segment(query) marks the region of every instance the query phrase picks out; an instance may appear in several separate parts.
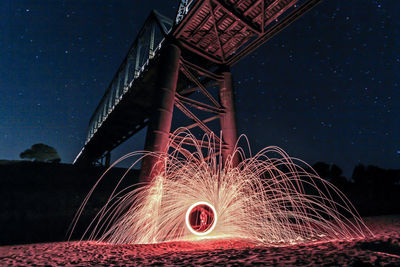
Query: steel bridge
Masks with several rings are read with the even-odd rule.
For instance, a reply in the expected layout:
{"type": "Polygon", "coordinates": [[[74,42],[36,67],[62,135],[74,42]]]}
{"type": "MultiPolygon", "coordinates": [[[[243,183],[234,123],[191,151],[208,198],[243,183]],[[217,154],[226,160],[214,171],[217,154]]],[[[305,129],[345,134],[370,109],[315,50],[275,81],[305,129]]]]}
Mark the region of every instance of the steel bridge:
{"type": "MultiPolygon", "coordinates": [[[[171,125],[174,113],[174,107],[187,117],[189,124],[180,124],[188,129],[198,129],[205,133],[222,132],[222,140],[215,134],[215,141],[222,144],[222,158],[226,159],[231,153],[237,138],[232,77],[230,68],[319,3],[322,0],[180,0],[175,20],[170,19],[153,10],[148,17],[90,119],[88,135],[84,146],[76,157],[74,164],[90,164],[101,158],[108,158],[112,150],[148,125],[145,147],[147,151],[166,152],[168,142],[172,136],[171,125]]],[[[142,162],[142,181],[151,179],[150,172],[158,159],[149,157],[142,162]]],[[[175,140],[186,142],[178,137],[174,136],[175,140]]]]}

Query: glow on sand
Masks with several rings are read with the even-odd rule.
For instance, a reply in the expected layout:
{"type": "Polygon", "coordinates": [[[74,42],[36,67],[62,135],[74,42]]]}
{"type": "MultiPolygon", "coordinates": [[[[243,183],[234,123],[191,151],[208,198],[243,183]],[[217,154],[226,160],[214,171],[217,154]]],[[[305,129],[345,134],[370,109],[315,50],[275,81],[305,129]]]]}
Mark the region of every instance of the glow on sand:
{"type": "MultiPolygon", "coordinates": [[[[145,156],[158,156],[163,167],[150,183],[133,188],[126,188],[118,193],[114,190],[105,206],[101,209],[87,230],[83,238],[116,244],[128,244],[153,243],[178,240],[196,240],[202,238],[241,238],[272,245],[280,245],[342,239],[362,238],[372,234],[347,198],[333,185],[320,177],[303,161],[290,157],[281,149],[275,146],[267,147],[255,155],[251,155],[249,145],[246,151],[249,155],[245,157],[245,150],[241,148],[235,149],[242,159],[238,166],[233,167],[229,158],[222,168],[220,154],[214,153],[218,145],[211,141],[209,136],[204,136],[202,140],[209,144],[207,148],[202,147],[188,131],[179,134],[183,139],[171,140],[169,154],[146,153],[142,151],[128,154],[115,163],[132,157],[136,157],[133,167],[145,156]],[[215,224],[205,232],[199,234],[191,231],[186,222],[188,210],[199,202],[206,203],[213,207],[215,215],[215,224]],[[188,141],[196,143],[196,151],[185,150],[183,143],[188,141]]],[[[78,212],[74,222],[75,224],[93,191],[103,176],[91,190],[78,212]]],[[[248,140],[242,136],[241,140],[248,140]]]]}

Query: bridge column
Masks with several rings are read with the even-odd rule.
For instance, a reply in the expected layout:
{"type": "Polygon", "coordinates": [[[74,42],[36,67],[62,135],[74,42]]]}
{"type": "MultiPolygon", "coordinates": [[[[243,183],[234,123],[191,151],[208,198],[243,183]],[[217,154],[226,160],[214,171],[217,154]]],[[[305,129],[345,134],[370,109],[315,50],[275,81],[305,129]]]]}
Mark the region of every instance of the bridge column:
{"type": "MultiPolygon", "coordinates": [[[[233,85],[232,76],[231,72],[223,72],[223,81],[219,82],[219,92],[220,102],[224,109],[225,109],[225,113],[221,115],[220,121],[222,134],[222,140],[227,145],[223,147],[222,152],[223,161],[225,162],[227,160],[228,156],[233,154],[235,145],[237,141],[237,133],[235,113],[234,95],[233,90],[233,85]]],[[[237,166],[239,162],[239,156],[237,153],[232,160],[233,167],[237,166]]]]}
{"type": "MultiPolygon", "coordinates": [[[[170,44],[164,50],[161,55],[158,72],[157,83],[157,89],[154,97],[155,97],[153,112],[147,131],[145,150],[153,152],[167,152],[167,148],[171,126],[173,111],[175,100],[175,94],[179,71],[179,66],[180,50],[177,46],[170,44]]],[[[162,171],[163,165],[161,164],[155,166],[159,159],[156,157],[148,156],[142,160],[142,168],[140,176],[140,182],[149,182],[158,172],[162,171]]]]}
{"type": "Polygon", "coordinates": [[[104,165],[107,169],[110,165],[111,159],[111,155],[110,151],[107,151],[105,155],[105,160],[104,165]]]}

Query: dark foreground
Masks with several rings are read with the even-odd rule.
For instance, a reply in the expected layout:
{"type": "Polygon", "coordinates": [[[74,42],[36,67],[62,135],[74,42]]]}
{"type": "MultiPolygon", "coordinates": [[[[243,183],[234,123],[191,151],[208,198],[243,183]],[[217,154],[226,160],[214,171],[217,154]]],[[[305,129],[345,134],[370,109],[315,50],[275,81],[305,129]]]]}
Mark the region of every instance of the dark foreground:
{"type": "Polygon", "coordinates": [[[400,215],[365,218],[366,222],[376,236],[364,240],[338,241],[279,247],[274,247],[254,244],[249,242],[238,240],[212,240],[197,242],[174,242],[146,245],[118,245],[100,244],[93,242],[64,242],[0,247],[0,265],[77,265],[81,266],[96,265],[149,265],[153,264],[178,265],[225,265],[229,264],[238,265],[321,265],[380,266],[400,266],[400,215]]]}
{"type": "MultiPolygon", "coordinates": [[[[40,162],[10,161],[0,161],[0,246],[6,245],[38,243],[64,241],[69,226],[75,214],[89,191],[106,170],[102,167],[84,167],[67,164],[56,164],[40,162]]],[[[81,237],[84,231],[98,211],[105,203],[115,186],[126,171],[122,168],[113,168],[104,178],[102,182],[96,189],[83,214],[73,237],[77,239],[81,237]]],[[[128,173],[120,188],[137,183],[138,171],[132,170],[128,173]]]]}

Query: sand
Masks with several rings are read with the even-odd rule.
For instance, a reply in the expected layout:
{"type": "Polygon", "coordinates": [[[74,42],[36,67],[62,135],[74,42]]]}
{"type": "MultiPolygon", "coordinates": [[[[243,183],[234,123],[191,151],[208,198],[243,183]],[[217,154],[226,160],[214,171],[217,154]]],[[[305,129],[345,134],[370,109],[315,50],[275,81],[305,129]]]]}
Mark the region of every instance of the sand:
{"type": "Polygon", "coordinates": [[[67,266],[75,265],[82,266],[160,265],[182,265],[186,266],[195,265],[213,266],[218,265],[280,265],[284,266],[293,265],[324,265],[335,266],[339,265],[352,266],[400,266],[400,215],[364,218],[367,224],[376,236],[360,240],[337,240],[328,242],[281,246],[261,245],[243,240],[208,240],[197,242],[173,242],[145,245],[113,245],[86,241],[82,242],[65,242],[7,246],[0,247],[0,266],[6,266],[38,265],[67,266]]]}

